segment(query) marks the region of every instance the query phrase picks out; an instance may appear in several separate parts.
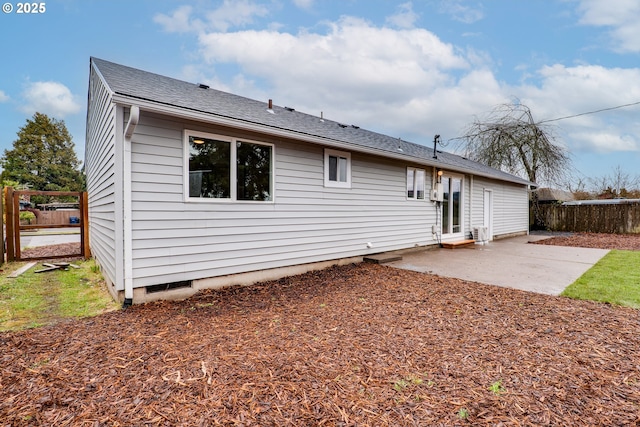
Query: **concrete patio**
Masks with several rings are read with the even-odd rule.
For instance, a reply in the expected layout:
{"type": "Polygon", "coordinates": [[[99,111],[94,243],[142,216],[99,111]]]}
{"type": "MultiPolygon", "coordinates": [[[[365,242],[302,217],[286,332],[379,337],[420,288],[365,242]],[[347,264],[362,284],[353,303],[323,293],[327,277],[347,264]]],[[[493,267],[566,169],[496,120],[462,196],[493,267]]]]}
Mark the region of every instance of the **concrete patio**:
{"type": "Polygon", "coordinates": [[[544,239],[550,236],[527,235],[493,241],[485,245],[476,245],[470,248],[425,250],[406,253],[402,254],[403,259],[386,264],[394,267],[501,286],[552,295],[558,295],[610,251],[607,250],[532,244],[528,242],[544,239]]]}

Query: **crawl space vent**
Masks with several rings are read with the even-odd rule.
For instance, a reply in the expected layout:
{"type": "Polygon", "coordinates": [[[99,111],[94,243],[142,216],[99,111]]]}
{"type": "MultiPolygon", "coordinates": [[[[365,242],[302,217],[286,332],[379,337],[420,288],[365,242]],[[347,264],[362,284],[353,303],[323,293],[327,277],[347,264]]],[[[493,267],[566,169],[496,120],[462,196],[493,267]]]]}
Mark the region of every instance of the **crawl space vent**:
{"type": "Polygon", "coordinates": [[[174,289],[187,288],[192,288],[192,281],[180,281],[178,282],[173,282],[164,284],[154,285],[149,286],[145,287],[147,293],[154,293],[166,291],[174,289]]]}

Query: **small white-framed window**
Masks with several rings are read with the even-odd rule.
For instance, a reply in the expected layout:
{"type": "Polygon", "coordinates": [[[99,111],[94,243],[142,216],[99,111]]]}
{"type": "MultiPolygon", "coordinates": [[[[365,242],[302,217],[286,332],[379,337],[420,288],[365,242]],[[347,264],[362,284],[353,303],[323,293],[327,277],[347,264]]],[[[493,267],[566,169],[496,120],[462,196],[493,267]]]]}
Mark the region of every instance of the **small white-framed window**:
{"type": "Polygon", "coordinates": [[[351,188],[351,155],[349,152],[337,151],[338,150],[325,149],[324,156],[324,183],[325,187],[351,188]]]}
{"type": "Polygon", "coordinates": [[[252,141],[194,131],[185,130],[185,199],[191,201],[206,201],[219,200],[242,201],[273,201],[274,187],[274,148],[272,144],[252,141]]]}
{"type": "Polygon", "coordinates": [[[426,174],[424,169],[414,168],[407,168],[407,189],[406,193],[407,199],[424,200],[425,198],[425,186],[426,174]]]}

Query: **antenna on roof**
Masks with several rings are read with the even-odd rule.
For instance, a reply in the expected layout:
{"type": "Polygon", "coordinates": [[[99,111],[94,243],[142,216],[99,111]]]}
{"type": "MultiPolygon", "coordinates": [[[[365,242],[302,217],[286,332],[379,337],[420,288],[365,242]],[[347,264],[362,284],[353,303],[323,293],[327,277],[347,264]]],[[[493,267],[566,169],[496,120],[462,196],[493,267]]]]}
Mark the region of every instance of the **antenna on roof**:
{"type": "Polygon", "coordinates": [[[438,134],[437,133],[434,137],[434,141],[433,156],[434,159],[437,159],[437,143],[438,143],[440,139],[440,135],[438,134]]]}

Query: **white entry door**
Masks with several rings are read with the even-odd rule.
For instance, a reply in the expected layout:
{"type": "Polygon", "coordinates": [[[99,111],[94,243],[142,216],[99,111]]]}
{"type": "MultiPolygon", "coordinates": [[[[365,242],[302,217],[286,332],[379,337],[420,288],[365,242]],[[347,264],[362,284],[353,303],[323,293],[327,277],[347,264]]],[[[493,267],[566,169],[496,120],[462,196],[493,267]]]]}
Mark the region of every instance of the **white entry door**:
{"type": "Polygon", "coordinates": [[[489,240],[493,240],[493,191],[484,189],[483,205],[484,209],[483,226],[487,227],[488,235],[489,240]]]}

